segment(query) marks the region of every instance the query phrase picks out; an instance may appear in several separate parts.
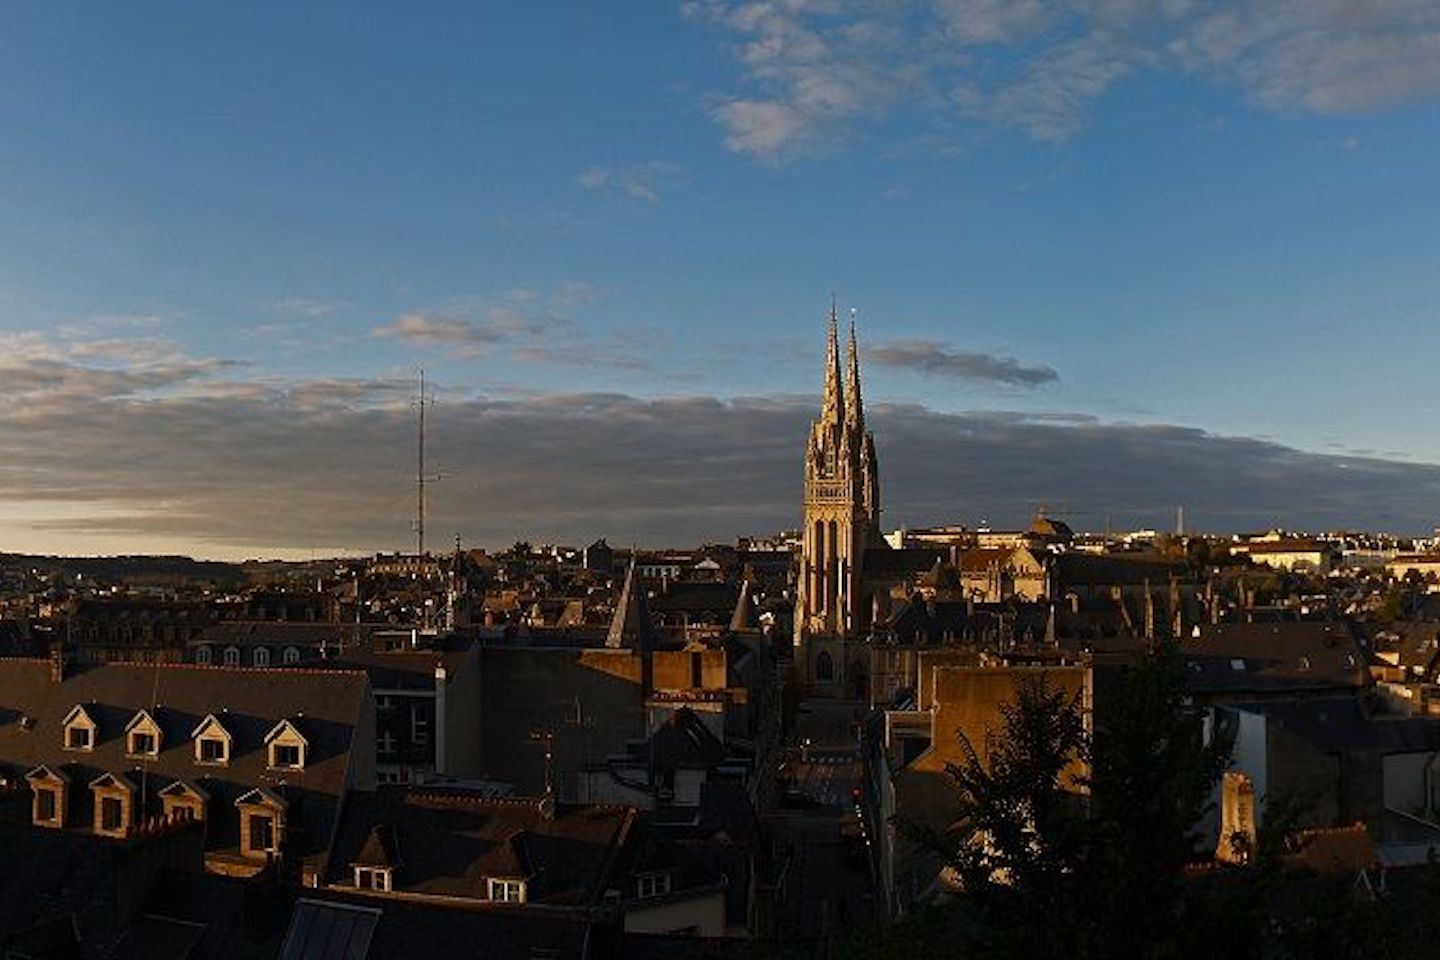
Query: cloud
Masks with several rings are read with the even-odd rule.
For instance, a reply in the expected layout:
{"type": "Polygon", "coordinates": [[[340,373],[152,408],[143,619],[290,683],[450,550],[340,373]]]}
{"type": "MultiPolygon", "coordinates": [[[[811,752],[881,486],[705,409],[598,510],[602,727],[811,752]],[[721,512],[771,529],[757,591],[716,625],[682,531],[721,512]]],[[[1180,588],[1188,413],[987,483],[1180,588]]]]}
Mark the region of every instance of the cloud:
{"type": "Polygon", "coordinates": [[[268,305],[273,312],[283,315],[294,316],[317,319],[336,313],[347,305],[341,301],[299,296],[279,298],[268,305]]]}
{"type": "Polygon", "coordinates": [[[658,204],[662,198],[661,191],[676,185],[680,167],[673,164],[657,160],[646,163],[617,167],[591,166],[577,175],[576,182],[586,189],[597,192],[614,191],[630,198],[650,204],[658,204]]]}
{"type": "Polygon", "coordinates": [[[950,350],[945,345],[929,340],[901,340],[878,343],[868,348],[865,353],[866,361],[882,366],[953,379],[1032,387],[1058,380],[1056,370],[1046,366],[1023,366],[1012,358],[989,354],[950,350]]]}
{"type": "Polygon", "coordinates": [[[1039,140],[1063,140],[1082,126],[1092,104],[1124,78],[1141,73],[1181,73],[1239,89],[1251,100],[1270,109],[1335,113],[1365,110],[1440,92],[1440,5],[1426,0],[919,0],[690,0],[681,10],[725,39],[739,70],[735,90],[719,95],[711,110],[729,149],[772,161],[817,148],[900,110],[919,108],[936,125],[955,115],[1021,128],[1039,140]]]}
{"type": "MultiPolygon", "coordinates": [[[[251,554],[337,543],[356,550],[404,549],[411,541],[414,421],[408,379],[230,381],[211,377],[154,396],[54,393],[27,413],[0,406],[0,488],[7,490],[7,541],[22,546],[27,537],[124,538],[251,554]]],[[[431,417],[428,450],[445,479],[432,487],[428,519],[438,541],[460,532],[468,543],[501,545],[519,538],[582,543],[601,535],[648,544],[687,544],[797,525],[800,505],[794,481],[817,398],[788,396],[640,398],[610,393],[564,393],[509,397],[469,395],[451,386],[431,417]]],[[[1311,454],[1269,442],[1174,426],[1107,422],[1085,414],[945,413],[917,405],[878,404],[871,410],[885,490],[887,526],[951,522],[1021,524],[1042,504],[1082,529],[1163,524],[1179,503],[1200,529],[1369,527],[1409,531],[1429,529],[1440,494],[1440,468],[1368,458],[1311,454]]]]}
{"type": "Polygon", "coordinates": [[[418,348],[444,351],[456,357],[473,358],[500,355],[523,362],[636,370],[649,368],[649,355],[662,334],[656,331],[621,330],[592,333],[571,317],[574,312],[602,300],[604,291],[584,282],[566,282],[546,293],[525,289],[511,290],[497,301],[431,310],[409,311],[372,330],[372,336],[402,341],[418,348]]]}

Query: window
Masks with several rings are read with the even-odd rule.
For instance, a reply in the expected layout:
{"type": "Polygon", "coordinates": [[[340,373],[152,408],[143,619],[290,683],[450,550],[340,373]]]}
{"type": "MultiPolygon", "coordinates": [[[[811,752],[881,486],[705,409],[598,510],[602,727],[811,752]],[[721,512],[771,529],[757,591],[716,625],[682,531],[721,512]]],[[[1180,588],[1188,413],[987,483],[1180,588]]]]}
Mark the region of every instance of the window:
{"type": "Polygon", "coordinates": [[[148,731],[137,731],[130,733],[129,753],[134,756],[155,756],[158,751],[154,734],[148,731]]]}
{"type": "Polygon", "coordinates": [[[377,738],[377,751],[379,756],[391,756],[395,754],[395,749],[396,743],[394,735],[388,730],[383,730],[377,738]]]}
{"type": "Polygon", "coordinates": [[[490,900],[498,902],[525,903],[525,883],[520,880],[514,880],[490,878],[488,882],[488,894],[490,900]]]}
{"type": "Polygon", "coordinates": [[[224,665],[228,667],[238,667],[240,664],[240,650],[236,647],[232,646],[226,648],[223,655],[224,659],[224,665]]]}
{"type": "Polygon", "coordinates": [[[300,662],[300,650],[295,647],[291,646],[285,648],[282,654],[282,663],[288,665],[300,662]]]}
{"type": "Polygon", "coordinates": [[[92,749],[92,732],[87,727],[73,726],[67,730],[66,749],[82,751],[88,751],[92,749]]]}
{"type": "Polygon", "coordinates": [[[100,824],[103,831],[108,832],[120,832],[123,828],[123,805],[121,799],[114,797],[102,797],[100,803],[100,824]]]}
{"type": "Polygon", "coordinates": [[[393,709],[395,704],[392,698],[389,694],[381,694],[376,699],[376,706],[378,711],[387,711],[393,709]]]}
{"type": "Polygon", "coordinates": [[[669,873],[660,873],[658,874],[642,875],[637,878],[637,893],[640,898],[645,898],[661,896],[670,892],[671,886],[671,877],[669,873]]]}
{"type": "Polygon", "coordinates": [[[275,822],[273,817],[268,814],[249,814],[249,846],[252,851],[277,852],[275,841],[275,822]]]}
{"type": "Polygon", "coordinates": [[[411,720],[411,740],[413,744],[422,745],[428,743],[428,719],[422,706],[418,704],[412,707],[411,720]]]}
{"type": "Polygon", "coordinates": [[[210,646],[200,646],[196,648],[195,656],[196,663],[200,665],[210,665],[212,662],[212,652],[210,646]]]}
{"type": "Polygon", "coordinates": [[[200,763],[221,765],[228,762],[228,753],[226,741],[218,737],[206,737],[198,740],[198,759],[200,763]]]}
{"type": "Polygon", "coordinates": [[[256,667],[268,667],[270,664],[270,650],[266,647],[261,646],[255,648],[252,655],[253,665],[256,667]]]}
{"type": "Polygon", "coordinates": [[[43,822],[54,822],[57,818],[57,804],[56,791],[49,789],[37,788],[35,793],[36,799],[36,820],[43,822]]]}
{"type": "Polygon", "coordinates": [[[833,659],[829,653],[822,651],[818,656],[816,660],[816,679],[822,681],[829,681],[833,679],[834,671],[833,659]]]}
{"type": "Polygon", "coordinates": [[[391,891],[391,871],[387,869],[364,867],[356,866],[355,871],[355,884],[357,888],[380,891],[391,891]]]}
{"type": "Polygon", "coordinates": [[[308,743],[291,720],[281,720],[266,734],[265,741],[268,751],[268,761],[271,769],[304,769],[308,743]]]}

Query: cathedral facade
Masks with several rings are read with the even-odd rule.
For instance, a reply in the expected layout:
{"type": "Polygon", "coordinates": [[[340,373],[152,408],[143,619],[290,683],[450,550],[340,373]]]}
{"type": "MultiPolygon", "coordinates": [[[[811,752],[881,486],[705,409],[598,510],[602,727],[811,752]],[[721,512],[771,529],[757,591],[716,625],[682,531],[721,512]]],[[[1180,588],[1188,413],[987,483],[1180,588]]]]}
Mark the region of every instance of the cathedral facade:
{"type": "Polygon", "coordinates": [[[795,626],[796,659],[808,690],[813,694],[861,698],[866,696],[866,656],[862,645],[870,629],[871,605],[867,583],[867,554],[888,547],[880,535],[880,488],[873,436],[865,426],[858,351],[854,322],[850,324],[848,357],[842,380],[838,323],[833,303],[828,320],[823,399],[820,415],[812,424],[805,456],[803,547],[800,560],[795,626]]]}

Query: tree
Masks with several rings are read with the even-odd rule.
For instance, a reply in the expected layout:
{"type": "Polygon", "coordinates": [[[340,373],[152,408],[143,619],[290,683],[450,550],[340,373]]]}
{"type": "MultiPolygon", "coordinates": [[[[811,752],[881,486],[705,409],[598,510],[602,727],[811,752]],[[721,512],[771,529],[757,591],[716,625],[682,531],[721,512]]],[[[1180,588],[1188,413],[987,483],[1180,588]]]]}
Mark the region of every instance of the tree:
{"type": "Polygon", "coordinates": [[[1020,680],[1014,701],[1002,705],[1000,728],[988,734],[982,750],[961,733],[964,762],[947,766],[947,772],[957,788],[961,830],[959,838],[912,824],[901,827],[942,855],[959,880],[966,907],[980,931],[978,949],[987,954],[1005,956],[1058,956],[1071,938],[1063,923],[1054,922],[1067,911],[1068,888],[1082,849],[1079,782],[1065,775],[1066,769],[1085,758],[1087,739],[1080,695],[1055,688],[1043,673],[1020,680]]]}
{"type": "Polygon", "coordinates": [[[1204,740],[1204,716],[1186,702],[1182,674],[1172,642],[1161,642],[1123,670],[1096,711],[1093,735],[1087,731],[1081,698],[1052,687],[1042,674],[1019,684],[1014,701],[1001,708],[1001,725],[987,741],[988,758],[962,737],[965,761],[950,768],[961,811],[962,839],[927,834],[933,848],[942,852],[960,880],[962,909],[979,925],[978,952],[994,957],[1184,957],[1198,941],[1187,937],[1185,867],[1196,858],[1194,829],[1229,758],[1228,743],[1204,740]],[[1077,763],[1088,771],[1080,778],[1070,775],[1077,763]]]}
{"type": "Polygon", "coordinates": [[[1088,779],[1092,799],[1085,897],[1091,916],[1103,922],[1090,925],[1108,950],[1131,957],[1172,955],[1180,935],[1184,891],[1184,868],[1197,857],[1195,827],[1207,809],[1217,781],[1229,763],[1231,744],[1217,737],[1206,743],[1204,715],[1188,703],[1180,663],[1174,641],[1159,641],[1127,667],[1098,711],[1090,752],[1091,773],[1088,779]],[[1145,925],[1131,922],[1135,915],[1147,917],[1145,925]]]}

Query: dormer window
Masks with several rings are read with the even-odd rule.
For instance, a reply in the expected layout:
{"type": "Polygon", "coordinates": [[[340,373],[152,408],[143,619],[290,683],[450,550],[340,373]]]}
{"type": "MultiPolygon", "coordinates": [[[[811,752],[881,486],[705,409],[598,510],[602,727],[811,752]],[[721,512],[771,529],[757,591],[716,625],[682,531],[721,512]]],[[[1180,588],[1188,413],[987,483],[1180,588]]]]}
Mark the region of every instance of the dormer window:
{"type": "Polygon", "coordinates": [[[520,903],[526,903],[526,881],[518,879],[490,877],[488,881],[488,899],[495,902],[520,903]]]}
{"type": "Polygon", "coordinates": [[[268,763],[270,768],[276,770],[300,770],[304,768],[309,743],[290,720],[282,720],[264,737],[268,752],[268,763]]]}
{"type": "Polygon", "coordinates": [[[209,797],[208,793],[199,787],[181,780],[176,780],[157,792],[162,804],[162,812],[168,818],[177,819],[204,820],[209,797]]]}
{"type": "Polygon", "coordinates": [[[70,751],[91,752],[94,748],[96,729],[95,723],[83,706],[77,705],[67,714],[62,723],[63,729],[63,749],[70,751]]]}
{"type": "Polygon", "coordinates": [[[42,765],[29,773],[26,778],[32,789],[32,821],[36,827],[64,828],[68,803],[69,777],[63,772],[42,765]]]}
{"type": "Polygon", "coordinates": [[[98,835],[121,838],[128,834],[133,818],[133,799],[135,791],[134,785],[122,775],[106,773],[90,782],[90,786],[94,799],[94,812],[93,831],[98,835]]]}
{"type": "Polygon", "coordinates": [[[237,799],[235,803],[240,815],[241,837],[241,853],[249,858],[263,859],[280,852],[280,845],[284,832],[288,801],[272,791],[262,787],[257,787],[237,799]]]}
{"type": "Polygon", "coordinates": [[[354,871],[355,886],[359,889],[387,892],[392,890],[392,871],[388,868],[382,868],[355,866],[354,871]]]}
{"type": "Polygon", "coordinates": [[[212,714],[203,719],[191,734],[195,744],[195,762],[202,765],[213,766],[226,766],[230,760],[233,738],[216,717],[212,714]]]}
{"type": "Polygon", "coordinates": [[[138,758],[153,758],[158,756],[162,739],[161,729],[149,711],[142,710],[125,726],[127,755],[138,758]]]}

